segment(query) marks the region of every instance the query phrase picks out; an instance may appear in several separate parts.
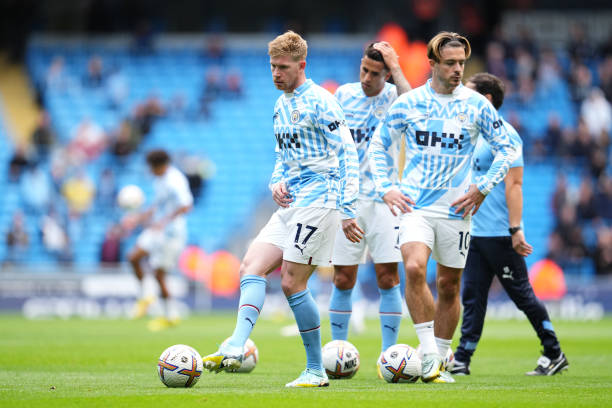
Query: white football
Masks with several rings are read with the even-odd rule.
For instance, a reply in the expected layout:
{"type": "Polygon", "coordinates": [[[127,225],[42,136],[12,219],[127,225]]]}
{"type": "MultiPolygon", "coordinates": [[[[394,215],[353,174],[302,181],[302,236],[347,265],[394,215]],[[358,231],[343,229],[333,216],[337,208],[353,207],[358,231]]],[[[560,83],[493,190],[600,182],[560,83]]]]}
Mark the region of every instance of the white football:
{"type": "MultiPolygon", "coordinates": [[[[446,354],[443,359],[442,363],[445,370],[448,371],[452,368],[454,361],[454,355],[453,350],[449,348],[446,354]]],[[[423,357],[423,354],[422,349],[420,343],[416,350],[420,359],[424,358],[423,357]]]]}
{"type": "Polygon", "coordinates": [[[201,357],[197,351],[188,345],[178,344],[170,347],[163,351],[158,361],[157,369],[160,379],[166,386],[171,388],[184,387],[192,387],[197,383],[201,375],[203,367],[203,362],[201,357]]]}
{"type": "MultiPolygon", "coordinates": [[[[244,373],[248,373],[252,371],[256,366],[259,359],[258,349],[254,342],[249,338],[246,342],[243,349],[243,358],[241,366],[233,372],[244,373]]],[[[226,338],[222,344],[225,345],[229,338],[226,338]]]]}
{"type": "Polygon", "coordinates": [[[117,203],[120,208],[127,210],[137,210],[143,205],[145,201],[145,197],[144,193],[141,188],[136,185],[127,185],[121,188],[117,196],[117,203]]]}
{"type": "Polygon", "coordinates": [[[335,340],[328,343],[322,347],[322,358],[324,368],[329,378],[334,379],[352,378],[358,370],[360,365],[360,358],[358,350],[350,342],[342,340],[335,340]]]}
{"type": "Polygon", "coordinates": [[[396,344],[385,350],[379,358],[378,363],[379,368],[382,375],[385,380],[390,383],[412,383],[417,381],[421,374],[421,361],[416,350],[411,346],[404,344],[396,344]]]}

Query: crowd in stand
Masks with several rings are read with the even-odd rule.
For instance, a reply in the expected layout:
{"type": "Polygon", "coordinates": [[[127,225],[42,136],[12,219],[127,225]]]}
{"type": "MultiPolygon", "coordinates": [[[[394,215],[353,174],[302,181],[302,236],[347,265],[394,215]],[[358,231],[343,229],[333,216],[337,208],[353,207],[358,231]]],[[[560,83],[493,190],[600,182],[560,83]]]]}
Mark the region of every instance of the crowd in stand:
{"type": "MultiPolygon", "coordinates": [[[[117,191],[117,177],[131,160],[138,160],[141,156],[133,157],[157,121],[163,118],[177,118],[181,110],[175,98],[165,103],[156,96],[150,96],[132,106],[115,127],[106,130],[92,118],[84,118],[70,135],[57,135],[45,107],[45,92],[66,91],[91,92],[95,89],[105,91],[110,109],[125,111],[125,102],[129,92],[129,82],[117,66],[107,71],[100,56],[91,56],[80,81],[70,76],[65,70],[63,57],[54,57],[42,82],[37,85],[41,113],[39,121],[26,144],[17,145],[8,164],[8,181],[18,191],[23,208],[14,213],[5,237],[6,253],[4,264],[20,263],[26,259],[32,239],[25,228],[25,219],[36,220],[40,240],[47,252],[60,262],[70,263],[74,258],[72,242],[78,242],[87,231],[88,214],[100,211],[111,220],[117,219],[116,197],[117,191]],[[103,170],[94,180],[91,169],[93,162],[103,163],[103,170]]],[[[202,197],[208,179],[214,175],[214,163],[200,155],[186,154],[175,157],[177,166],[186,173],[196,201],[202,197]]],[[[218,98],[232,98],[241,96],[240,74],[233,71],[227,74],[229,89],[208,80],[210,72],[206,74],[202,94],[206,96],[208,106],[218,98]]],[[[123,233],[116,223],[110,223],[100,251],[100,261],[105,262],[118,262],[121,257],[121,241],[123,233]]],[[[193,112],[199,115],[197,106],[193,112]]]]}
{"type": "Polygon", "coordinates": [[[547,256],[563,267],[567,272],[586,273],[594,272],[599,275],[612,274],[612,177],[610,157],[610,141],[612,125],[612,34],[608,40],[598,44],[589,39],[583,26],[575,25],[570,28],[570,38],[564,49],[554,50],[533,40],[526,29],[522,31],[516,40],[511,41],[498,34],[487,46],[486,67],[488,71],[505,79],[507,91],[505,116],[519,132],[524,142],[524,153],[529,163],[545,161],[557,164],[559,171],[556,186],[550,205],[555,221],[549,239],[547,256]],[[558,95],[552,91],[560,85],[568,87],[571,95],[571,109],[577,120],[576,126],[565,126],[558,112],[549,113],[545,131],[533,134],[522,124],[520,112],[529,110],[536,94],[558,95]],[[567,181],[570,174],[580,174],[580,185],[574,186],[567,181]]]}

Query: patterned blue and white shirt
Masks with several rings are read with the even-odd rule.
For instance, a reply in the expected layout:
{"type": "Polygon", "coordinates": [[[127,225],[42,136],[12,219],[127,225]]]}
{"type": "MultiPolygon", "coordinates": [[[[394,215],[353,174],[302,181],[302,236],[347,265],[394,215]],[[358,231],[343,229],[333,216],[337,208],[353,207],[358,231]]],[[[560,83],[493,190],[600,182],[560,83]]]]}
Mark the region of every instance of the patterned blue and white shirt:
{"type": "Polygon", "coordinates": [[[275,105],[273,118],[276,141],[276,164],[270,183],[270,189],[279,182],[284,181],[293,200],[289,206],[294,207],[334,208],[341,210],[344,218],[355,218],[356,214],[355,206],[359,188],[359,165],[357,152],[346,123],[344,114],[335,97],[309,79],[292,93],[286,93],[280,96],[275,105]]]}
{"type": "MultiPolygon", "coordinates": [[[[384,118],[389,107],[398,97],[395,85],[387,83],[378,95],[369,97],[364,93],[360,82],[344,84],[338,88],[335,94],[345,114],[347,123],[356,146],[359,158],[360,184],[359,199],[382,201],[376,192],[367,153],[374,132],[384,118]]],[[[397,184],[397,167],[390,165],[388,169],[388,178],[397,184]]],[[[390,155],[395,161],[399,152],[399,143],[390,151],[390,155]]]]}
{"type": "MultiPolygon", "coordinates": [[[[503,181],[496,185],[491,191],[481,205],[478,211],[473,217],[471,227],[471,236],[489,237],[509,236],[509,213],[506,199],[505,182],[503,181]]],[[[472,165],[473,179],[477,178],[486,173],[493,162],[494,156],[490,146],[484,138],[479,138],[475,148],[472,160],[472,165]]],[[[510,166],[510,168],[519,167],[523,167],[522,141],[516,130],[508,123],[502,119],[510,136],[518,145],[519,155],[510,166]]]]}
{"type": "Polygon", "coordinates": [[[404,138],[406,143],[406,162],[401,183],[399,189],[415,201],[414,211],[423,215],[438,218],[461,219],[462,213],[457,214],[451,204],[468,190],[471,181],[471,157],[480,133],[489,142],[495,157],[488,171],[474,181],[478,188],[486,196],[493,187],[504,179],[510,165],[517,156],[517,143],[512,141],[496,110],[484,96],[460,84],[450,95],[439,94],[434,91],[429,80],[426,84],[400,96],[389,109],[383,123],[378,128],[370,145],[369,156],[377,192],[382,196],[392,189],[397,187],[388,176],[389,149],[393,143],[404,138]]]}

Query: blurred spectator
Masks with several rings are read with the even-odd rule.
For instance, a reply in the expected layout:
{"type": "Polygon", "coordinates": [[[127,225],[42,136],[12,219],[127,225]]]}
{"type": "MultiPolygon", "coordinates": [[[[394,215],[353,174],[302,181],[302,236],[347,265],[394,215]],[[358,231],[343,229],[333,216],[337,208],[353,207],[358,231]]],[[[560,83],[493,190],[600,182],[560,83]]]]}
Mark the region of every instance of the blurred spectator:
{"type": "Polygon", "coordinates": [[[39,166],[32,166],[24,172],[20,182],[20,190],[26,209],[33,214],[39,215],[46,212],[53,199],[53,187],[49,175],[39,166]]]}
{"type": "Polygon", "coordinates": [[[70,214],[78,216],[86,212],[91,208],[95,194],[95,186],[92,180],[87,175],[84,170],[79,169],[76,174],[65,181],[62,187],[62,193],[67,202],[70,214]]]}
{"type": "Polygon", "coordinates": [[[583,119],[580,118],[576,134],[576,140],[573,147],[572,146],[573,157],[580,160],[589,159],[593,150],[597,148],[596,142],[594,141],[589,132],[587,125],[583,119]]]}
{"type": "Polygon", "coordinates": [[[133,49],[134,53],[139,54],[151,54],[154,50],[154,40],[153,31],[151,23],[148,19],[143,19],[137,23],[133,32],[133,49]]]}
{"type": "Polygon", "coordinates": [[[156,120],[164,116],[166,112],[159,98],[155,96],[151,96],[137,106],[133,118],[133,123],[142,139],[149,134],[156,120]]]}
{"type": "Polygon", "coordinates": [[[531,80],[535,78],[536,66],[535,55],[522,46],[516,48],[515,52],[516,70],[516,80],[520,82],[522,80],[526,79],[531,80]]]}
{"type": "Polygon", "coordinates": [[[561,209],[560,215],[557,220],[557,224],[554,231],[561,237],[563,247],[564,259],[572,261],[579,261],[586,256],[588,252],[584,242],[582,229],[577,222],[575,209],[571,204],[566,204],[561,209]]]}
{"type": "Polygon", "coordinates": [[[595,48],[592,41],[588,39],[586,29],[582,24],[576,23],[570,26],[569,35],[569,40],[567,46],[568,53],[575,62],[589,62],[595,55],[595,48]]]}
{"type": "Polygon", "coordinates": [[[103,62],[101,57],[96,55],[91,57],[88,61],[87,65],[87,69],[85,75],[83,79],[83,85],[87,87],[94,88],[98,88],[103,86],[105,77],[103,62]]]}
{"type": "Polygon", "coordinates": [[[602,90],[598,88],[592,88],[587,97],[582,103],[580,114],[588,129],[589,133],[594,139],[598,139],[602,133],[609,134],[612,127],[612,107],[605,97],[602,90]]]}
{"type": "Polygon", "coordinates": [[[228,97],[234,99],[242,98],[243,94],[242,77],[239,71],[233,70],[227,74],[226,79],[225,91],[228,97]]]}
{"type": "Polygon", "coordinates": [[[40,224],[43,244],[48,252],[55,256],[60,261],[68,262],[72,259],[68,236],[63,226],[58,214],[55,210],[51,209],[48,214],[44,215],[41,219],[41,226],[40,224]]]}
{"type": "Polygon", "coordinates": [[[593,184],[589,176],[582,178],[578,192],[578,199],[576,209],[577,220],[582,223],[593,220],[597,215],[597,211],[595,206],[594,197],[593,184]]]}
{"type": "Polygon", "coordinates": [[[588,95],[593,85],[592,74],[588,67],[581,63],[573,64],[570,77],[570,88],[572,96],[572,99],[576,108],[579,109],[583,101],[588,95]]]}
{"type": "Polygon", "coordinates": [[[549,155],[554,157],[559,151],[560,145],[562,141],[561,121],[559,117],[556,113],[551,113],[548,118],[548,123],[543,140],[546,150],[549,155]]]}
{"type": "Polygon", "coordinates": [[[119,129],[114,132],[111,136],[110,147],[110,152],[118,158],[123,159],[133,152],[140,141],[140,135],[135,128],[131,120],[126,118],[127,119],[122,120],[119,126],[119,129]]]}
{"type": "Polygon", "coordinates": [[[210,59],[211,64],[221,65],[223,64],[226,56],[226,51],[223,37],[215,35],[209,38],[206,42],[203,52],[204,57],[210,59]]]}
{"type": "Polygon", "coordinates": [[[14,153],[9,162],[8,175],[8,179],[12,182],[17,182],[21,177],[23,173],[25,168],[29,165],[29,160],[26,147],[20,144],[16,146],[14,153]]]}
{"type": "Polygon", "coordinates": [[[561,69],[554,51],[550,48],[546,48],[541,51],[537,75],[539,86],[546,90],[552,90],[561,85],[562,78],[561,77],[561,69]]]}
{"type": "Polygon", "coordinates": [[[197,202],[205,192],[207,186],[208,180],[212,178],[216,172],[216,168],[213,162],[207,158],[194,155],[184,155],[178,165],[185,175],[189,183],[189,186],[195,202],[197,202]]]}
{"type": "Polygon", "coordinates": [[[598,216],[602,217],[604,219],[610,224],[612,221],[612,177],[604,173],[600,178],[598,183],[597,190],[595,196],[595,204],[598,216]]]}
{"type": "Polygon", "coordinates": [[[222,76],[221,69],[218,67],[212,67],[206,72],[205,77],[205,82],[202,97],[210,102],[217,100],[222,95],[223,91],[222,76]]]}
{"type": "Polygon", "coordinates": [[[7,252],[4,264],[9,264],[22,262],[29,246],[29,236],[24,225],[24,214],[18,209],[13,215],[11,225],[6,235],[6,240],[7,252]]]}
{"type": "Polygon", "coordinates": [[[115,203],[115,199],[117,192],[117,186],[114,173],[111,167],[105,168],[100,176],[100,179],[98,183],[97,196],[97,200],[100,206],[105,210],[113,208],[115,203]]]}
{"type": "Polygon", "coordinates": [[[560,216],[561,208],[565,206],[568,202],[569,198],[569,192],[568,187],[567,180],[566,176],[562,173],[558,173],[556,180],[555,189],[552,196],[551,204],[553,212],[553,215],[557,218],[560,216]]]}
{"type": "Polygon", "coordinates": [[[120,110],[123,106],[129,94],[129,86],[128,79],[122,74],[121,69],[116,65],[109,74],[106,83],[106,92],[109,104],[112,109],[120,110]]]}
{"type": "Polygon", "coordinates": [[[104,240],[101,247],[100,254],[100,262],[107,264],[118,264],[121,260],[122,240],[123,232],[122,228],[117,224],[113,224],[106,231],[104,240]]]}
{"type": "Polygon", "coordinates": [[[73,164],[77,166],[94,159],[100,155],[107,145],[107,137],[103,128],[92,120],[88,118],[82,121],[76,129],[73,137],[68,147],[70,159],[73,164]]]}
{"type": "Polygon", "coordinates": [[[61,91],[66,91],[74,86],[74,81],[67,73],[65,69],[65,61],[63,56],[55,56],[51,62],[46,74],[43,93],[48,90],[61,91]]]}
{"type": "Polygon", "coordinates": [[[31,139],[36,151],[36,156],[38,160],[46,160],[50,150],[56,140],[56,136],[51,127],[51,122],[49,114],[43,110],[40,115],[37,125],[32,134],[31,139]]]}
{"type": "Polygon", "coordinates": [[[486,60],[487,73],[488,72],[501,78],[508,78],[507,69],[505,61],[505,50],[502,44],[497,42],[491,42],[487,45],[486,60]]]}
{"type": "Polygon", "coordinates": [[[602,227],[597,230],[597,243],[593,255],[593,259],[595,267],[595,271],[597,275],[608,275],[612,274],[612,228],[606,227],[602,227]]]}
{"type": "Polygon", "coordinates": [[[612,102],[612,52],[606,56],[599,66],[600,86],[603,91],[606,98],[608,102],[612,102]]]}

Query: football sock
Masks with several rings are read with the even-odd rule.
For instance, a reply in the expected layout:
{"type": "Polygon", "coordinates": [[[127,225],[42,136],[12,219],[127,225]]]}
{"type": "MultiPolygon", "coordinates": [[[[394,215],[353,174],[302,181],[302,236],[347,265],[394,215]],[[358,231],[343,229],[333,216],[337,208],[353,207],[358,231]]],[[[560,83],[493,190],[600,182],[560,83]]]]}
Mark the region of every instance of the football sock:
{"type": "Polygon", "coordinates": [[[256,275],[245,275],[241,278],[240,285],[241,294],[240,297],[236,326],[234,331],[228,342],[230,346],[242,348],[249,337],[252,330],[258,318],[265,299],[266,287],[266,279],[256,275]]]}
{"type": "Polygon", "coordinates": [[[402,313],[402,299],[399,284],[389,289],[383,289],[379,288],[380,296],[380,302],[379,311],[382,340],[382,351],[397,343],[402,313]]]}
{"type": "Polygon", "coordinates": [[[450,348],[452,341],[452,339],[444,339],[436,337],[435,336],[435,341],[439,352],[441,357],[444,359],[445,358],[447,353],[450,348]]]}
{"type": "Polygon", "coordinates": [[[415,329],[422,349],[423,355],[427,354],[438,353],[438,349],[436,343],[434,335],[434,324],[433,320],[428,322],[414,324],[415,329]]]}
{"type": "Polygon", "coordinates": [[[320,318],[317,305],[310,293],[308,289],[291,295],[287,299],[295,317],[306,352],[306,368],[322,371],[321,337],[320,334],[320,318]]]}
{"type": "Polygon", "coordinates": [[[329,309],[329,315],[331,328],[332,340],[347,340],[348,337],[349,323],[352,311],[352,302],[351,297],[352,293],[352,289],[342,290],[333,286],[329,309]]]}

